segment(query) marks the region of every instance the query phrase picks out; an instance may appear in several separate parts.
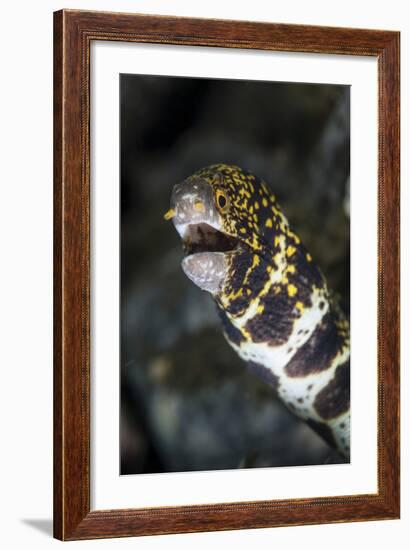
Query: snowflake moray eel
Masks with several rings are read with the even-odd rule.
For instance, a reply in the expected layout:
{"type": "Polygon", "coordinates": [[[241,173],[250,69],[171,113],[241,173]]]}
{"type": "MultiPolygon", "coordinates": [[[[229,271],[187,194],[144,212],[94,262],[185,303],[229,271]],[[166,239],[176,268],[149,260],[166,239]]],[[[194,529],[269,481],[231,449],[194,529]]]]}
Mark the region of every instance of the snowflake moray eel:
{"type": "Polygon", "coordinates": [[[349,323],[328,290],[324,276],[289,224],[275,198],[264,181],[236,166],[217,164],[200,170],[173,188],[170,209],[165,215],[165,219],[171,219],[182,240],[185,253],[182,265],[185,274],[200,288],[211,293],[217,305],[226,339],[242,359],[248,362],[252,370],[275,389],[276,394],[292,412],[304,420],[329,444],[348,460],[350,459],[350,336],[349,323]]]}

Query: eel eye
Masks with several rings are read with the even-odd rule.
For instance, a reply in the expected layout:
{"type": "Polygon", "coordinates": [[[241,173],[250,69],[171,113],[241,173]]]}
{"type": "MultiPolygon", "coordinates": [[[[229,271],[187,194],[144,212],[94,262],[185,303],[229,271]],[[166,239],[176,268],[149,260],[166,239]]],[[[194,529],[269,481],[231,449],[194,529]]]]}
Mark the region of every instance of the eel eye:
{"type": "Polygon", "coordinates": [[[219,189],[216,193],[216,199],[217,205],[221,213],[225,213],[228,209],[229,207],[229,203],[228,198],[225,192],[224,191],[219,189]]]}

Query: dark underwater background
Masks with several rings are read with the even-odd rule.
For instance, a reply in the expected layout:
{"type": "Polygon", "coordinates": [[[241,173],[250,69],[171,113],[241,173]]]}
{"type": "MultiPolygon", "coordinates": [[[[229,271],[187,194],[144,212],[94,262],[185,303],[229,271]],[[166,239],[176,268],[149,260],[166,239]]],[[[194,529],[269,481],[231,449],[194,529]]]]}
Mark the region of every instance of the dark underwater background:
{"type": "Polygon", "coordinates": [[[187,279],[180,267],[182,253],[180,240],[172,224],[163,220],[173,186],[201,167],[220,162],[239,165],[263,178],[275,193],[292,226],[325,274],[329,285],[339,296],[342,307],[349,314],[350,287],[349,182],[350,156],[350,87],[337,85],[265,82],[128,75],[120,75],[121,172],[121,401],[120,452],[121,474],[305,465],[344,462],[310,428],[291,414],[276,398],[272,389],[253,375],[224,340],[214,304],[209,294],[200,290],[187,279]]]}

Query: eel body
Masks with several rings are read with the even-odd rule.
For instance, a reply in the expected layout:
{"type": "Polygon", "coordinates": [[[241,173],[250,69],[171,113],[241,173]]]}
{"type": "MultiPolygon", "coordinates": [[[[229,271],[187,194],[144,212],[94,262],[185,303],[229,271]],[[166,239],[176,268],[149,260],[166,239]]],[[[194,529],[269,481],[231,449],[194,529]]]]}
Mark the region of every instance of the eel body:
{"type": "Polygon", "coordinates": [[[350,348],[349,323],[329,292],[324,276],[289,224],[274,196],[264,181],[236,166],[217,164],[200,170],[173,188],[170,209],[164,217],[172,220],[183,242],[185,254],[182,267],[187,276],[198,286],[212,295],[217,305],[226,339],[242,359],[246,361],[255,373],[273,386],[278,396],[292,412],[304,420],[346,459],[350,460],[350,348]]]}

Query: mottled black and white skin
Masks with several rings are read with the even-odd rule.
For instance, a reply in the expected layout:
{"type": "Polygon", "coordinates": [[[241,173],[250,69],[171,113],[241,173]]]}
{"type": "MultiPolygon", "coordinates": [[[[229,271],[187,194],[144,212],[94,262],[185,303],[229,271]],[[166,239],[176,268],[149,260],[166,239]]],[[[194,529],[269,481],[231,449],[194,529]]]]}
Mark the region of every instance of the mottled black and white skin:
{"type": "Polygon", "coordinates": [[[350,350],[349,323],[328,290],[324,277],[313,259],[289,225],[288,221],[265,182],[236,166],[217,164],[200,170],[175,187],[172,192],[171,208],[164,217],[172,220],[183,242],[185,254],[182,265],[185,274],[199,287],[212,295],[217,305],[226,339],[256,374],[273,386],[278,396],[292,412],[305,421],[345,458],[350,460],[350,350]]]}

